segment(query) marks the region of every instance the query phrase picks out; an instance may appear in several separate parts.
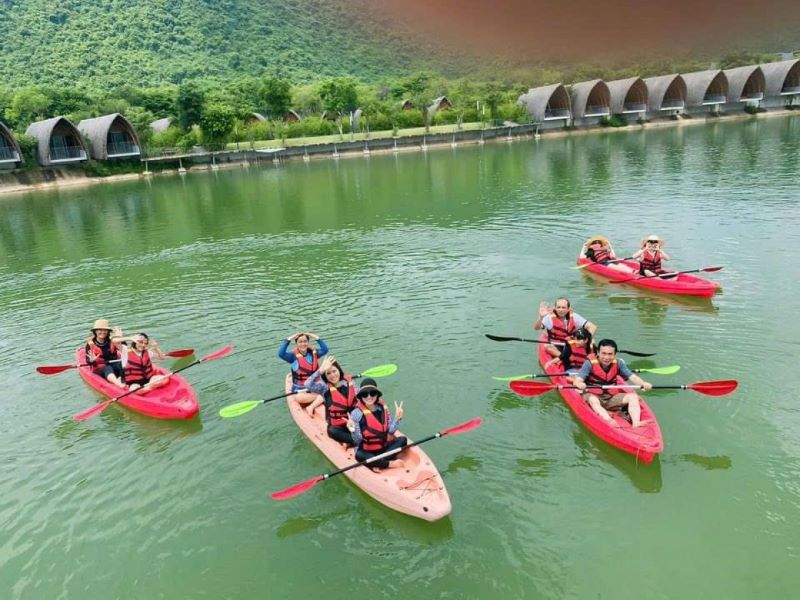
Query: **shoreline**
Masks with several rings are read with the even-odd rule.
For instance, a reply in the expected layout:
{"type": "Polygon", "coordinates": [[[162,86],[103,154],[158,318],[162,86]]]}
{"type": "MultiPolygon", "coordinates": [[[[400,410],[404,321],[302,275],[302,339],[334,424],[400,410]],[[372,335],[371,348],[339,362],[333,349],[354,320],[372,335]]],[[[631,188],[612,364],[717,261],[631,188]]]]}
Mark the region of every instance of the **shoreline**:
{"type": "MultiPolygon", "coordinates": [[[[710,118],[706,116],[687,119],[657,121],[620,127],[591,126],[579,129],[555,129],[540,131],[537,126],[525,125],[419,136],[404,138],[376,138],[370,148],[368,142],[336,142],[288,147],[270,157],[255,151],[231,151],[223,153],[190,155],[171,158],[170,162],[180,158],[190,164],[189,168],[164,169],[156,172],[127,173],[105,176],[89,176],[82,172],[66,168],[41,169],[36,171],[0,173],[0,196],[8,196],[48,190],[91,186],[97,184],[149,179],[155,177],[182,175],[193,172],[203,173],[209,171],[248,168],[252,165],[262,166],[263,161],[278,165],[286,162],[365,157],[375,154],[381,155],[453,148],[462,145],[479,145],[489,142],[504,142],[508,143],[541,138],[557,139],[567,137],[593,135],[601,133],[616,133],[701,125],[742,120],[798,116],[800,111],[780,109],[762,113],[727,115],[710,118]],[[43,180],[33,182],[25,181],[34,173],[43,180]],[[15,182],[4,182],[13,177],[15,182]]],[[[143,169],[148,168],[143,160],[143,169]]]]}

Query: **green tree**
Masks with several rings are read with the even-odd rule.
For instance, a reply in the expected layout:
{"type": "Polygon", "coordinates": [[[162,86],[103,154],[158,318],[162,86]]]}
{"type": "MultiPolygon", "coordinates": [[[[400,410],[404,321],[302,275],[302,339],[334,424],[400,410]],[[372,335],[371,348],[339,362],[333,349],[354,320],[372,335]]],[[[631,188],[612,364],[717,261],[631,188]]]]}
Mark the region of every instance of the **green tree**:
{"type": "Polygon", "coordinates": [[[199,123],[203,133],[203,140],[207,142],[222,142],[233,131],[235,124],[235,110],[227,105],[214,103],[209,105],[204,109],[199,123]]]}
{"type": "Polygon", "coordinates": [[[258,90],[258,101],[259,107],[269,118],[280,119],[291,108],[292,92],[291,84],[288,81],[274,77],[266,77],[262,82],[258,90]]]}
{"type": "Polygon", "coordinates": [[[181,128],[185,129],[189,129],[192,125],[199,124],[203,115],[203,106],[205,98],[204,92],[196,82],[187,82],[179,87],[176,101],[177,115],[181,128]]]}
{"type": "Polygon", "coordinates": [[[43,119],[49,113],[51,104],[51,99],[36,88],[22,88],[16,92],[12,100],[11,105],[6,111],[6,117],[11,124],[18,128],[24,129],[25,126],[35,121],[43,119]]]}
{"type": "Polygon", "coordinates": [[[325,111],[339,114],[349,112],[355,110],[358,106],[358,97],[355,80],[351,78],[334,78],[326,81],[320,86],[320,95],[325,111]]]}

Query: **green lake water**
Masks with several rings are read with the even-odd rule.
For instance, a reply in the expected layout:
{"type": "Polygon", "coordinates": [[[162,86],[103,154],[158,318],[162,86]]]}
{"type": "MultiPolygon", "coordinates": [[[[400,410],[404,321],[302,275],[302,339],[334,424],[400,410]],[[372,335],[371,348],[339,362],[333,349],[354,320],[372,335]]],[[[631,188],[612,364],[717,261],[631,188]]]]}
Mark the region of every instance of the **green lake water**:
{"type": "Polygon", "coordinates": [[[30,599],[351,597],[354,593],[393,598],[785,598],[795,596],[800,580],[800,452],[798,274],[792,243],[800,230],[800,117],[792,117],[480,146],[204,173],[0,198],[0,598],[30,599]],[[486,422],[469,434],[432,441],[424,447],[442,472],[454,507],[450,517],[433,525],[390,511],[340,477],[280,504],[267,494],[333,468],[292,422],[284,402],[271,403],[237,419],[223,420],[216,413],[226,404],[278,394],[288,367],[275,356],[281,338],[301,329],[318,332],[350,373],[394,361],[400,370],[380,383],[388,400],[405,400],[404,431],[416,439],[480,415],[486,422]],[[716,399],[684,390],[647,393],[664,433],[662,456],[648,466],[598,440],[577,422],[557,394],[519,398],[490,376],[530,372],[536,359],[533,344],[490,342],[483,333],[531,337],[538,303],[562,295],[625,348],[658,353],[652,361],[628,360],[633,366],[682,365],[677,376],[649,376],[655,384],[738,378],[738,391],[716,399]],[[37,365],[69,363],[95,318],[107,318],[131,332],[145,330],[167,349],[194,347],[200,357],[230,342],[235,354],[185,371],[201,402],[201,415],[190,422],[156,421],[115,405],[86,423],[71,417],[99,400],[72,370],[49,378],[33,372],[37,365]],[[710,301],[683,301],[604,283],[571,269],[582,240],[598,232],[612,239],[619,254],[628,255],[646,233],[661,234],[676,267],[718,266],[723,291],[710,301]]]}

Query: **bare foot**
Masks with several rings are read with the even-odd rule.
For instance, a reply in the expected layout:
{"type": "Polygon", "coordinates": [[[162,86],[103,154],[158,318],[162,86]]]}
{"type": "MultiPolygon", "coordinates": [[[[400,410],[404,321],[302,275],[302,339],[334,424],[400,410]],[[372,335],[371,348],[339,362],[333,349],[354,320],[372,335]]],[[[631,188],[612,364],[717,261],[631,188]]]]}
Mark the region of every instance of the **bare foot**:
{"type": "Polygon", "coordinates": [[[401,459],[395,459],[397,460],[390,461],[389,464],[389,468],[402,468],[406,465],[404,465],[404,461],[401,459]]]}
{"type": "Polygon", "coordinates": [[[619,428],[620,426],[613,418],[606,421],[606,422],[610,427],[615,428],[619,428]]]}
{"type": "Polygon", "coordinates": [[[643,420],[642,419],[639,423],[631,425],[634,428],[636,428],[648,425],[651,423],[651,420],[647,419],[643,420]]]}
{"type": "Polygon", "coordinates": [[[346,443],[341,443],[340,441],[340,444],[343,450],[347,450],[348,446],[346,443]]]}

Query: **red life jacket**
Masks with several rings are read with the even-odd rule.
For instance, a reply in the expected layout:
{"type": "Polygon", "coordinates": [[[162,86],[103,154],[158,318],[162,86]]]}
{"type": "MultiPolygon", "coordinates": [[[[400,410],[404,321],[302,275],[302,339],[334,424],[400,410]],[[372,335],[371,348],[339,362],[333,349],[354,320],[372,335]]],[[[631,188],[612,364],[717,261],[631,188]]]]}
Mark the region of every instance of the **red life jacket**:
{"type": "Polygon", "coordinates": [[[110,361],[115,360],[120,358],[120,354],[118,349],[108,338],[104,345],[98,345],[96,337],[92,336],[87,343],[85,347],[86,358],[86,362],[92,366],[94,372],[97,372],[107,365],[110,361]],[[89,361],[89,352],[94,354],[98,357],[93,361],[89,361]]]}
{"type": "Polygon", "coordinates": [[[150,380],[154,373],[153,365],[148,350],[144,349],[140,357],[135,351],[128,351],[127,363],[124,369],[125,382],[129,384],[138,383],[145,383],[150,380]]]}
{"type": "Polygon", "coordinates": [[[616,383],[619,376],[619,372],[617,360],[613,359],[608,371],[604,370],[598,359],[595,358],[590,360],[592,367],[591,371],[585,380],[587,387],[587,391],[596,395],[607,395],[611,396],[622,391],[621,389],[612,388],[604,389],[596,387],[591,387],[592,385],[597,386],[611,385],[616,383]]]}
{"type": "Polygon", "coordinates": [[[663,270],[661,265],[662,261],[662,255],[660,249],[651,254],[648,250],[645,250],[640,258],[640,272],[647,270],[656,273],[661,273],[663,270]]]}
{"type": "Polygon", "coordinates": [[[303,385],[308,377],[313,373],[318,370],[319,364],[316,350],[312,349],[312,362],[308,361],[305,356],[301,355],[299,351],[295,349],[294,354],[295,354],[298,365],[297,371],[292,371],[293,383],[299,385],[303,385]]]}
{"type": "Polygon", "coordinates": [[[562,320],[553,310],[552,317],[552,326],[548,331],[548,341],[558,341],[563,342],[567,340],[577,328],[576,328],[573,317],[573,312],[570,308],[566,320],[562,320]]]}
{"type": "Polygon", "coordinates": [[[593,252],[593,261],[599,263],[610,260],[611,259],[610,250],[607,246],[604,246],[600,244],[594,244],[589,247],[593,252]]]}
{"type": "Polygon", "coordinates": [[[354,409],[356,405],[356,391],[351,378],[348,374],[343,377],[348,385],[347,398],[342,394],[336,386],[329,384],[328,389],[324,395],[326,411],[326,418],[329,425],[337,427],[342,427],[346,426],[350,411],[354,409]]]}
{"type": "Polygon", "coordinates": [[[383,406],[382,411],[382,420],[378,419],[375,414],[362,403],[359,401],[358,406],[361,410],[363,414],[360,424],[362,435],[362,441],[359,449],[368,452],[380,452],[385,449],[387,445],[393,441],[394,437],[389,431],[389,412],[387,407],[383,406]]]}
{"type": "Polygon", "coordinates": [[[564,365],[565,370],[576,369],[580,369],[589,357],[588,344],[582,346],[577,343],[576,340],[570,339],[567,342],[570,352],[568,359],[568,364],[564,365]]]}

